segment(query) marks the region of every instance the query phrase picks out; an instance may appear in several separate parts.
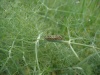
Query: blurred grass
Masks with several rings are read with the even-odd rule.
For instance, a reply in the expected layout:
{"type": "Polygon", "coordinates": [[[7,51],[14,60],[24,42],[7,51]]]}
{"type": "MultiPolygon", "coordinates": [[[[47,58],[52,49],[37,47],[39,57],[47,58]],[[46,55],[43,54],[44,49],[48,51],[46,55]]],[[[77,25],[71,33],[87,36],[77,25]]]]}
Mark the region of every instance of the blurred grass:
{"type": "Polygon", "coordinates": [[[99,58],[100,60],[100,24],[100,1],[98,0],[61,0],[32,0],[28,0],[30,1],[24,0],[0,0],[0,75],[50,75],[50,73],[53,75],[53,71],[54,72],[58,75],[66,75],[64,74],[73,75],[77,75],[75,74],[82,75],[99,75],[100,73],[99,74],[100,68],[99,70],[100,63],[99,58]],[[50,42],[45,40],[44,37],[47,35],[60,35],[62,36],[64,41],[68,41],[71,40],[71,45],[80,58],[80,60],[77,59],[71,49],[68,43],[67,44],[63,42],[50,42]],[[37,39],[41,33],[43,33],[39,40],[37,39]],[[70,36],[69,38],[69,34],[70,32],[70,36]],[[77,43],[79,44],[74,44],[77,43]]]}

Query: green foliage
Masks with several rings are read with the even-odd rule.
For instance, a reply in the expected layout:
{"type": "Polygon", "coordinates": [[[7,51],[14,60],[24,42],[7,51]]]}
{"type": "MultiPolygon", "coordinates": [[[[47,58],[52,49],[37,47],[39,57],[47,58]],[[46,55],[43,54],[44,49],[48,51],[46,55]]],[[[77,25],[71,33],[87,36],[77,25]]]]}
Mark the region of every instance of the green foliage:
{"type": "Polygon", "coordinates": [[[98,0],[0,0],[0,75],[56,75],[99,75],[100,69],[100,24],[100,9],[99,11],[100,5],[100,1],[98,0]],[[47,41],[44,37],[48,35],[61,35],[63,38],[63,40],[57,41],[47,41]]]}

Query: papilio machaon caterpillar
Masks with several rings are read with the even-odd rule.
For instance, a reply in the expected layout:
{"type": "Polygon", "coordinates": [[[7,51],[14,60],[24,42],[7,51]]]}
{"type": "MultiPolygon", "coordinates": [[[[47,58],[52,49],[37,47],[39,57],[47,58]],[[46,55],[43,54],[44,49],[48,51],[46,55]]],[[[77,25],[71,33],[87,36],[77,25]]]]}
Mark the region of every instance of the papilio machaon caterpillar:
{"type": "Polygon", "coordinates": [[[62,40],[62,36],[60,35],[49,35],[45,37],[46,40],[51,41],[55,41],[62,40]]]}

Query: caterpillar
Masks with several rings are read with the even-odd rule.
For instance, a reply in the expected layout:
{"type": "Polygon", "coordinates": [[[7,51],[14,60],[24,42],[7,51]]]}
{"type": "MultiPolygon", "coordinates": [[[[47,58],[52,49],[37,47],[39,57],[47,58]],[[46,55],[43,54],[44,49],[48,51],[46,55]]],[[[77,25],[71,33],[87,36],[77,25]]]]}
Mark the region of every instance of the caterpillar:
{"type": "Polygon", "coordinates": [[[53,41],[62,40],[62,36],[58,35],[49,35],[44,38],[49,41],[53,41]]]}

